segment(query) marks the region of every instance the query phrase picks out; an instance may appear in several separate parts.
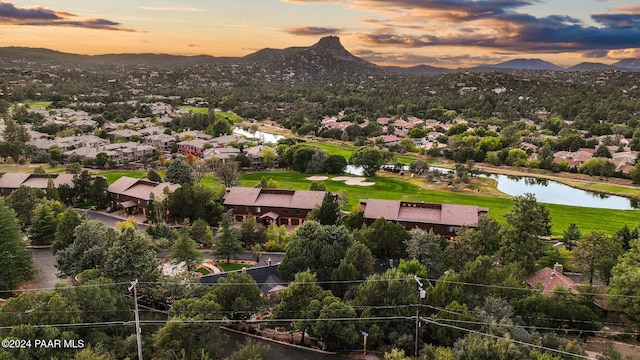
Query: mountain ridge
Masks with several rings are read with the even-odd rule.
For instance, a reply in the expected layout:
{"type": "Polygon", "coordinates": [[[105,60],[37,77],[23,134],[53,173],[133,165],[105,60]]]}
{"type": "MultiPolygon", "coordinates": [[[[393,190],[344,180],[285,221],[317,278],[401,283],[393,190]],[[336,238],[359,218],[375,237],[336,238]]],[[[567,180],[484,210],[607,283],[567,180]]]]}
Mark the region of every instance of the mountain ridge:
{"type": "Polygon", "coordinates": [[[462,71],[590,71],[604,70],[640,71],[640,59],[623,59],[611,65],[593,62],[585,62],[566,68],[554,64],[540,59],[514,59],[496,64],[484,64],[469,68],[450,69],[422,64],[410,67],[390,66],[380,66],[352,54],[343,46],[338,36],[327,36],[310,46],[298,46],[281,49],[265,48],[241,57],[217,57],[205,54],[197,55],[179,55],[160,53],[131,53],[87,55],[69,53],[43,48],[15,47],[0,47],[0,59],[11,61],[22,59],[52,65],[100,66],[109,65],[153,65],[169,67],[192,66],[203,64],[214,64],[253,63],[310,75],[359,73],[372,74],[392,73],[409,75],[424,74],[438,74],[462,71]]]}

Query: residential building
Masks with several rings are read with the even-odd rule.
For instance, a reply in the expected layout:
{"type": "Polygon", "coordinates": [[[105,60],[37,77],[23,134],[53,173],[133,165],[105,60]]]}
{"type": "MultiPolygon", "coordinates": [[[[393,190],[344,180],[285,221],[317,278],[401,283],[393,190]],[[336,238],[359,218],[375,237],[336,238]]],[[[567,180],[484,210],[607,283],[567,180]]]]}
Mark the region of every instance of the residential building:
{"type": "Polygon", "coordinates": [[[0,196],[6,196],[20,187],[25,186],[45,190],[48,184],[50,178],[53,180],[53,185],[57,188],[63,185],[73,188],[74,186],[73,182],[74,174],[45,174],[23,173],[6,173],[1,175],[0,176],[0,196]]]}
{"type": "Polygon", "coordinates": [[[109,201],[109,207],[114,208],[123,209],[130,213],[146,214],[146,211],[152,199],[157,200],[163,199],[165,195],[164,192],[166,188],[171,193],[181,186],[180,185],[166,182],[162,183],[156,182],[146,179],[140,179],[123,176],[110,185],[107,190],[109,201]]]}
{"type": "Polygon", "coordinates": [[[296,226],[301,224],[313,208],[321,204],[326,193],[322,191],[298,190],[233,187],[228,189],[224,199],[224,205],[226,210],[233,210],[234,218],[237,221],[243,221],[250,214],[254,215],[260,223],[267,225],[274,221],[279,225],[289,225],[296,226]]]}
{"type": "Polygon", "coordinates": [[[488,213],[488,209],[474,206],[443,204],[434,204],[419,202],[412,202],[396,200],[368,199],[360,200],[360,206],[364,213],[364,217],[368,224],[372,224],[376,219],[383,218],[389,221],[401,224],[408,230],[419,228],[426,230],[432,229],[437,234],[446,237],[452,238],[456,236],[455,229],[458,227],[472,227],[477,224],[479,216],[484,215],[488,213]]]}

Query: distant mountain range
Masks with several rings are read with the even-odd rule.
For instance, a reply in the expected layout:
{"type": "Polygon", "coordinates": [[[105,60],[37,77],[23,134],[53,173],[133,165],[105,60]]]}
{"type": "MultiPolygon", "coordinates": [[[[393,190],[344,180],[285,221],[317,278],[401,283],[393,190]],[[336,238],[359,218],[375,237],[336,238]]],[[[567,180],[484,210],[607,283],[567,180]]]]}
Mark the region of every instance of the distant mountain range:
{"type": "Polygon", "coordinates": [[[540,59],[516,59],[497,64],[490,64],[455,70],[424,65],[409,67],[379,66],[353,55],[343,47],[338,36],[322,37],[318,43],[308,47],[291,47],[283,49],[274,49],[266,48],[242,57],[215,57],[207,55],[185,56],[162,54],[131,54],[81,55],[65,53],[41,48],[7,47],[0,48],[0,65],[20,61],[38,63],[44,66],[68,66],[95,67],[124,65],[137,66],[184,67],[206,64],[256,64],[266,68],[299,74],[318,75],[335,75],[359,73],[370,74],[396,73],[409,75],[414,74],[438,74],[465,71],[590,71],[604,70],[640,71],[640,59],[625,59],[611,65],[585,62],[568,68],[564,68],[540,59]]]}

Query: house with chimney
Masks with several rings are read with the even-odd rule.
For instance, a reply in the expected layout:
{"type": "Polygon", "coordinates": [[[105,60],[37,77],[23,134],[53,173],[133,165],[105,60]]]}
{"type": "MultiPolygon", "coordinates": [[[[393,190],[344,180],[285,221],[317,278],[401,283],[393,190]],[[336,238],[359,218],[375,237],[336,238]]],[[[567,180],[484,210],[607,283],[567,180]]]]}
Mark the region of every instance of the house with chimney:
{"type": "MultiPolygon", "coordinates": [[[[564,273],[563,264],[556,263],[553,268],[545,267],[526,277],[527,283],[532,287],[537,287],[541,289],[543,294],[550,294],[560,287],[569,291],[574,294],[579,294],[578,288],[582,285],[576,282],[573,278],[564,273]]],[[[599,296],[594,296],[593,303],[601,309],[608,312],[613,310],[608,306],[606,297],[607,289],[606,285],[594,285],[599,296]]]]}
{"type": "Polygon", "coordinates": [[[475,206],[444,204],[436,204],[395,200],[371,199],[360,200],[360,208],[362,209],[365,220],[369,225],[380,218],[400,224],[408,230],[419,228],[425,230],[431,230],[438,235],[452,239],[456,236],[455,230],[459,227],[472,227],[476,225],[480,216],[488,214],[488,209],[475,206]]]}
{"type": "Polygon", "coordinates": [[[278,225],[297,226],[303,223],[309,213],[317,206],[321,204],[326,193],[321,191],[256,188],[233,187],[228,189],[223,202],[226,210],[233,210],[234,218],[237,221],[244,221],[250,214],[256,217],[257,221],[266,226],[273,222],[278,225]]]}

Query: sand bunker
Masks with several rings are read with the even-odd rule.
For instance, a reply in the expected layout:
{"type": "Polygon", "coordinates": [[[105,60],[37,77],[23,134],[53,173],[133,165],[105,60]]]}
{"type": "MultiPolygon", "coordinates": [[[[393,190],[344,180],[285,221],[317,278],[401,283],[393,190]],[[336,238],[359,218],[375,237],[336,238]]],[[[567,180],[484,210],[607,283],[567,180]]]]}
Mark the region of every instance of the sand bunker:
{"type": "Polygon", "coordinates": [[[366,178],[360,177],[353,177],[339,176],[331,179],[331,180],[336,181],[345,181],[345,184],[349,185],[366,186],[370,186],[375,185],[375,182],[365,182],[366,178]]]}
{"type": "Polygon", "coordinates": [[[306,178],[306,180],[315,181],[323,181],[328,179],[328,177],[326,176],[313,176],[306,178]]]}

